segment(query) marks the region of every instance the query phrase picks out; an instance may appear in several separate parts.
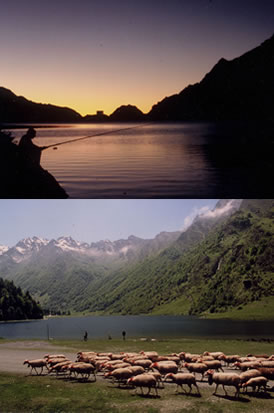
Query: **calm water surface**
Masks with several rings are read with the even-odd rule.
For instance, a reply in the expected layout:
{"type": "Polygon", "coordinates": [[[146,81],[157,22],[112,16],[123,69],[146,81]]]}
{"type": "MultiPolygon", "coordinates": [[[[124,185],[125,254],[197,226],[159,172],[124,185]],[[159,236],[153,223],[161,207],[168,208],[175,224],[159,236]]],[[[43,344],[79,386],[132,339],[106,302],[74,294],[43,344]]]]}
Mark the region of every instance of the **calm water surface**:
{"type": "MultiPolygon", "coordinates": [[[[110,132],[109,134],[59,146],[57,150],[49,149],[43,152],[41,165],[52,174],[72,198],[209,198],[234,197],[242,198],[254,196],[261,197],[271,197],[272,185],[267,182],[271,175],[273,162],[271,152],[263,146],[258,138],[255,145],[250,143],[250,128],[222,124],[200,123],[156,124],[142,124],[137,129],[126,129],[137,124],[96,124],[54,125],[49,128],[43,127],[38,129],[34,143],[43,146],[104,132],[110,132]],[[126,128],[116,134],[112,131],[126,128]]],[[[10,130],[19,139],[26,129],[10,130]]]]}
{"type": "Polygon", "coordinates": [[[53,318],[46,320],[20,322],[0,323],[0,337],[12,339],[23,338],[31,339],[35,338],[42,339],[47,339],[48,331],[51,338],[56,338],[78,339],[82,338],[85,330],[88,331],[89,338],[107,338],[109,334],[114,338],[122,338],[121,332],[125,330],[128,338],[138,337],[155,338],[171,338],[182,337],[204,338],[208,337],[215,338],[239,338],[243,339],[254,338],[274,338],[274,322],[258,321],[209,320],[186,316],[89,316],[87,317],[75,317],[53,318]]]}

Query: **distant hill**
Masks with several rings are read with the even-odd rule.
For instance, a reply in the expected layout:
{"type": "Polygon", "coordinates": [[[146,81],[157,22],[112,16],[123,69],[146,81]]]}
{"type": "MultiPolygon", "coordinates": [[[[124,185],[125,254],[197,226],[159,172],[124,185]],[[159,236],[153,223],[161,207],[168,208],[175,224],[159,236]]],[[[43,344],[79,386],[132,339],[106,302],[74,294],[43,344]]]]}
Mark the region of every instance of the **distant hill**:
{"type": "Polygon", "coordinates": [[[16,287],[12,281],[2,280],[4,279],[0,278],[0,321],[11,320],[36,319],[43,318],[43,313],[40,307],[30,295],[28,291],[25,293],[22,292],[21,288],[16,287]]]}
{"type": "Polygon", "coordinates": [[[123,105],[118,108],[109,116],[109,120],[113,122],[135,122],[144,121],[146,118],[142,111],[139,110],[136,106],[130,105],[123,105]]]}
{"type": "Polygon", "coordinates": [[[49,104],[35,103],[21,96],[17,96],[11,91],[0,86],[0,122],[8,123],[29,122],[27,123],[38,122],[77,122],[82,119],[81,115],[75,111],[69,108],[56,106],[49,104]]]}
{"type": "Polygon", "coordinates": [[[151,120],[160,121],[213,120],[252,120],[257,119],[270,120],[274,121],[274,103],[273,99],[274,89],[274,36],[264,42],[259,46],[237,58],[230,61],[222,58],[202,80],[201,82],[187,87],[178,94],[167,97],[160,102],[153,106],[148,115],[151,120]]]}

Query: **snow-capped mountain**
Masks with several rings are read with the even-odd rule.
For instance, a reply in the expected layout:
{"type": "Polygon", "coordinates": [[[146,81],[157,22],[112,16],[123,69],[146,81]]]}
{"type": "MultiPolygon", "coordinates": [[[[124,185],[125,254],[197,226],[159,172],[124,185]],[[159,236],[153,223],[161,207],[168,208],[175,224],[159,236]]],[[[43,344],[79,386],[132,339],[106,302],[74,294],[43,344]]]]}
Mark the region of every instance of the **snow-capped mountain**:
{"type": "MultiPolygon", "coordinates": [[[[89,243],[76,241],[70,236],[64,236],[50,240],[35,236],[31,238],[26,238],[20,241],[13,247],[0,246],[0,264],[9,260],[9,263],[20,263],[33,258],[53,257],[56,255],[68,254],[81,257],[82,256],[93,259],[128,259],[130,260],[139,256],[143,257],[159,250],[167,247],[173,242],[182,234],[185,240],[184,232],[176,231],[178,232],[162,232],[153,239],[143,239],[132,235],[127,238],[114,241],[105,240],[89,243]]],[[[199,224],[210,228],[212,224],[211,221],[216,221],[233,213],[240,207],[242,200],[237,199],[235,200],[222,200],[218,202],[213,210],[208,210],[204,211],[194,219],[192,226],[195,230],[199,224]]],[[[187,232],[191,232],[191,226],[187,232]]]]}
{"type": "Polygon", "coordinates": [[[8,250],[10,248],[8,246],[0,245],[0,256],[8,250]]]}
{"type": "Polygon", "coordinates": [[[17,263],[18,263],[28,258],[34,253],[39,251],[45,246],[49,243],[49,241],[45,239],[39,238],[35,236],[32,238],[27,238],[20,240],[14,247],[8,248],[4,253],[3,251],[2,257],[8,257],[13,261],[17,263]]]}
{"type": "Polygon", "coordinates": [[[39,258],[65,254],[84,256],[92,258],[119,258],[128,258],[137,253],[144,248],[150,246],[150,248],[160,248],[162,243],[164,248],[171,242],[176,240],[181,232],[175,232],[173,233],[164,233],[158,234],[153,240],[147,240],[132,236],[127,239],[123,239],[115,241],[103,240],[89,244],[84,242],[75,241],[72,237],[60,237],[56,240],[54,239],[50,240],[36,237],[24,239],[18,242],[15,246],[10,248],[6,247],[2,247],[0,257],[0,264],[8,259],[9,261],[17,264],[33,258],[39,258]]]}

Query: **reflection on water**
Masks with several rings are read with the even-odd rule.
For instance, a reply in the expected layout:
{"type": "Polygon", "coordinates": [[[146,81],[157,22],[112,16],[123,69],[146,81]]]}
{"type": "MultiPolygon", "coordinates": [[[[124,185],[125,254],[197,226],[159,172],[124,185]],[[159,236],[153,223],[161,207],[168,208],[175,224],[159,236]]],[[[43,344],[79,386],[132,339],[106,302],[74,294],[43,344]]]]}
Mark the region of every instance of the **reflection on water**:
{"type": "Polygon", "coordinates": [[[186,338],[190,337],[197,338],[205,338],[209,337],[213,338],[268,339],[274,339],[274,322],[268,321],[244,321],[220,320],[211,320],[201,319],[189,316],[90,316],[84,317],[51,318],[46,320],[22,322],[0,323],[0,337],[12,339],[23,338],[32,338],[47,339],[49,334],[51,338],[82,339],[85,331],[88,331],[89,338],[106,338],[110,335],[114,338],[122,338],[122,331],[126,331],[128,338],[140,337],[153,338],[186,338]]]}
{"type": "MultiPolygon", "coordinates": [[[[116,129],[127,128],[131,125],[124,124],[59,125],[55,127],[38,129],[35,143],[39,145],[49,145],[89,135],[110,131],[110,135],[105,135],[63,145],[56,150],[49,149],[42,153],[42,166],[53,174],[71,197],[82,198],[143,198],[147,197],[160,198],[204,198],[218,198],[229,197],[242,198],[255,197],[267,198],[272,196],[271,179],[273,171],[273,144],[262,142],[262,138],[269,138],[268,131],[249,127],[244,125],[201,123],[182,123],[178,124],[144,124],[140,128],[111,133],[116,129]]],[[[22,136],[23,130],[15,130],[13,135],[22,136]]]]}

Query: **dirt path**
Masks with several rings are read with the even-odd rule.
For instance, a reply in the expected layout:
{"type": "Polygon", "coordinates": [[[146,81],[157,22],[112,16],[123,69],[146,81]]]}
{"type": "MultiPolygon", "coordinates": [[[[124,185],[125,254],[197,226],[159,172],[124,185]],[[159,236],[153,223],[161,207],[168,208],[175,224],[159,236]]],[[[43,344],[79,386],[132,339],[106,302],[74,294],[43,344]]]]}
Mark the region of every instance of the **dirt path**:
{"type": "Polygon", "coordinates": [[[24,360],[29,359],[29,360],[33,359],[42,358],[46,354],[52,354],[61,353],[65,355],[69,359],[74,361],[76,358],[76,351],[74,352],[70,349],[66,349],[54,346],[47,342],[34,341],[30,341],[26,342],[0,343],[0,371],[4,372],[19,373],[24,373],[28,374],[29,370],[25,365],[23,365],[24,360]]]}

